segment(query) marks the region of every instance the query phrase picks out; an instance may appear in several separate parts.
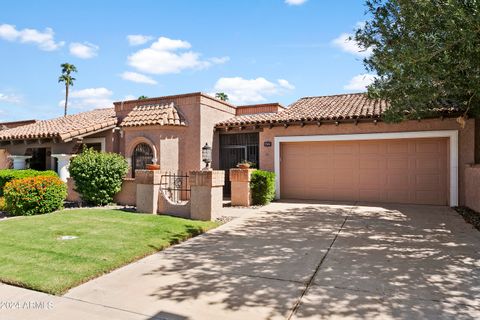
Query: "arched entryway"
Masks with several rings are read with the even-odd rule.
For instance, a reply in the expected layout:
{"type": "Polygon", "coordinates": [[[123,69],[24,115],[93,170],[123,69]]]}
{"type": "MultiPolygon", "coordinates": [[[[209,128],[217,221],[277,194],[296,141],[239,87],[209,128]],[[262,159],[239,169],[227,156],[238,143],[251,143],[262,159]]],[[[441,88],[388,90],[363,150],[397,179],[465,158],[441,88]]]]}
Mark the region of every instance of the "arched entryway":
{"type": "Polygon", "coordinates": [[[135,146],[135,147],[132,154],[132,177],[135,177],[135,170],[140,170],[145,169],[147,164],[151,164],[153,159],[154,159],[154,152],[152,148],[149,144],[145,143],[140,143],[135,146]]]}

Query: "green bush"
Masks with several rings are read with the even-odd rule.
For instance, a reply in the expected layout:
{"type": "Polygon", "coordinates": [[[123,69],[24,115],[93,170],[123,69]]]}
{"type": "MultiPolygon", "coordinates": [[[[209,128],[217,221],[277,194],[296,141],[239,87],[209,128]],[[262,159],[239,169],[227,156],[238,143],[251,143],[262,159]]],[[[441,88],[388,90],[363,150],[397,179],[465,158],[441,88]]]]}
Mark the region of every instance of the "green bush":
{"type": "Polygon", "coordinates": [[[252,194],[253,205],[264,205],[270,203],[274,199],[275,195],[275,173],[267,171],[257,170],[252,172],[250,186],[252,194]]]}
{"type": "Polygon", "coordinates": [[[58,177],[40,176],[35,177],[30,177],[12,180],[5,185],[4,190],[6,209],[11,215],[31,215],[49,213],[62,208],[64,200],[67,194],[67,186],[58,177]]]}
{"type": "Polygon", "coordinates": [[[69,168],[70,176],[74,179],[77,192],[81,195],[82,199],[88,203],[95,205],[105,205],[112,202],[114,195],[120,191],[123,179],[128,171],[128,165],[125,159],[120,155],[113,153],[106,153],[98,152],[92,149],[84,149],[82,153],[71,160],[69,168]]]}
{"type": "Polygon", "coordinates": [[[55,172],[50,170],[48,171],[39,171],[31,169],[22,170],[8,169],[0,170],[0,196],[2,196],[4,187],[6,183],[15,179],[20,179],[28,177],[42,176],[59,177],[55,172]]]}

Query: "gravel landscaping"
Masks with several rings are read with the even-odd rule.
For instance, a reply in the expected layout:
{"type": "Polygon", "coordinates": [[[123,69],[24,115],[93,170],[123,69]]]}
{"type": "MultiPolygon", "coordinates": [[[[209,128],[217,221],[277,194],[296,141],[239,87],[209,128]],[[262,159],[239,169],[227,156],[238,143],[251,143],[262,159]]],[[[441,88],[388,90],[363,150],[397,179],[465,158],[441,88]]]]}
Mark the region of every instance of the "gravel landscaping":
{"type": "Polygon", "coordinates": [[[472,224],[476,229],[480,231],[480,213],[476,212],[473,210],[469,208],[465,207],[456,207],[455,210],[463,217],[466,222],[472,224]]]}

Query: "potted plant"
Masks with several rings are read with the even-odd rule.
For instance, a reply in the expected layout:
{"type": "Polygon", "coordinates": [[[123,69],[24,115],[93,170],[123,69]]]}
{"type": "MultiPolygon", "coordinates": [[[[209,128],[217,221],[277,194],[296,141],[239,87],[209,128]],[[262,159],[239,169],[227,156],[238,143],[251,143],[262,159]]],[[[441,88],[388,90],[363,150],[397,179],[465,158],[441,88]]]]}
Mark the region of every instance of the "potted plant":
{"type": "Polygon", "coordinates": [[[160,170],[160,165],[158,164],[146,164],[146,170],[160,170]]]}
{"type": "Polygon", "coordinates": [[[243,169],[247,169],[255,165],[253,164],[255,163],[250,162],[246,160],[244,160],[240,162],[237,165],[237,167],[243,169]]]}

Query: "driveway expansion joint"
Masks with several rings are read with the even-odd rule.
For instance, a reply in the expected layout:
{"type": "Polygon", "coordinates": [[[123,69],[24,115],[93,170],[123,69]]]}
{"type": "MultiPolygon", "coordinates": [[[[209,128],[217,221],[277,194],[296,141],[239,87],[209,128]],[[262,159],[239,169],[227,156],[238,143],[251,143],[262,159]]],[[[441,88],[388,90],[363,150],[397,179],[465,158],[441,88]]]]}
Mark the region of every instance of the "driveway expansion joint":
{"type": "Polygon", "coordinates": [[[355,209],[356,202],[349,211],[349,212],[345,217],[341,225],[332,241],[317,266],[314,272],[308,281],[302,293],[295,303],[287,319],[290,320],[297,311],[301,304],[303,297],[305,296],[312,285],[316,276],[318,273],[322,265],[326,259],[330,251],[344,227],[351,213],[355,209]]]}
{"type": "MultiPolygon", "coordinates": [[[[61,298],[88,304],[102,307],[120,311],[123,312],[139,315],[141,316],[152,317],[151,315],[141,313],[134,311],[129,310],[111,306],[103,304],[80,299],[66,296],[62,296],[61,298]]],[[[158,318],[154,316],[152,319],[165,320],[162,318],[158,318]]]]}
{"type": "Polygon", "coordinates": [[[252,278],[256,278],[261,279],[278,281],[285,282],[293,283],[297,284],[301,284],[306,285],[306,281],[291,280],[289,279],[279,278],[264,276],[259,275],[255,275],[240,273],[233,272],[229,272],[224,274],[230,275],[243,276],[252,278]]]}

